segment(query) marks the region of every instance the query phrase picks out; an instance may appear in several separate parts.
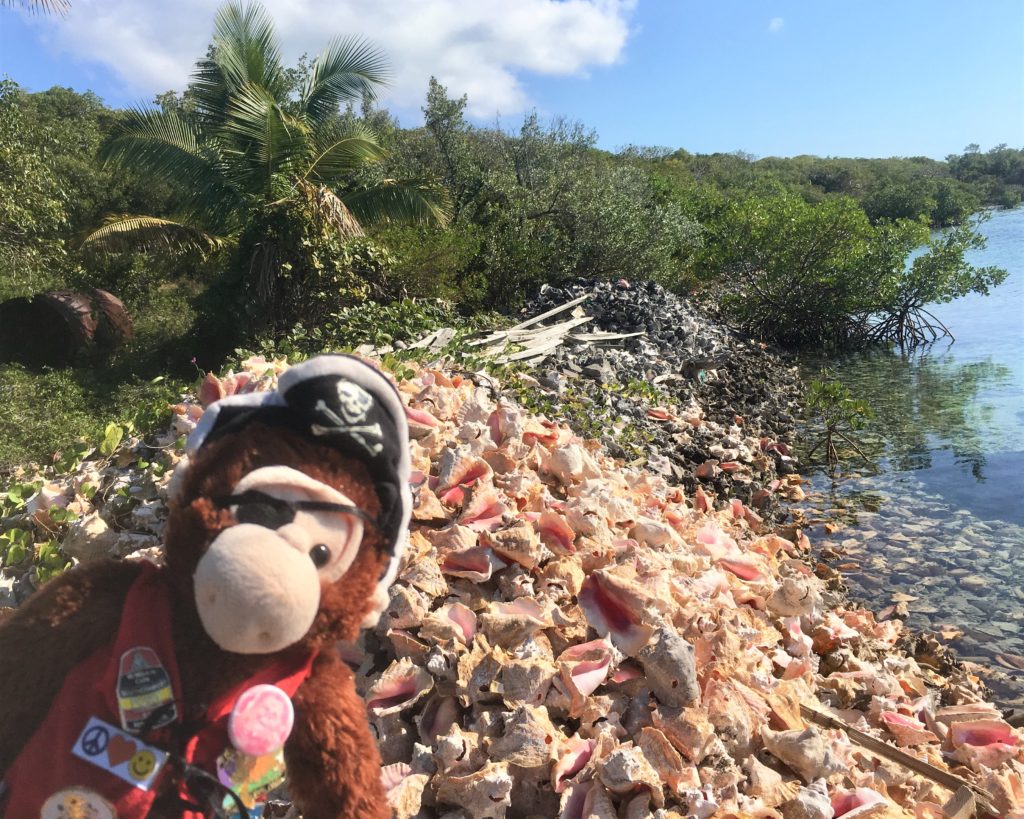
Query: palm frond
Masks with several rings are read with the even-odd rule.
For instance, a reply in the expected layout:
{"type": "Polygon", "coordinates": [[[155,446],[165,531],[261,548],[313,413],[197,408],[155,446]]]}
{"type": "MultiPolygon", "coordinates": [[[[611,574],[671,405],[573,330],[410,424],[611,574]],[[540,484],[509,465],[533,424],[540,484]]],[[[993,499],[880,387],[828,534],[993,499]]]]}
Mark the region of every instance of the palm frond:
{"type": "Polygon", "coordinates": [[[232,94],[224,123],[221,131],[230,143],[230,147],[225,146],[224,152],[232,158],[234,179],[251,193],[269,192],[273,175],[308,151],[307,126],[285,112],[267,89],[257,84],[246,84],[232,94]]]}
{"type": "Polygon", "coordinates": [[[220,7],[216,17],[213,43],[207,56],[196,63],[190,88],[201,115],[216,123],[220,122],[231,94],[239,88],[249,83],[261,85],[279,100],[284,95],[284,73],[273,23],[263,8],[257,4],[241,5],[235,1],[220,7]]]}
{"type": "Polygon", "coordinates": [[[310,164],[301,175],[304,178],[317,180],[328,184],[339,181],[342,177],[364,164],[378,162],[386,156],[386,152],[380,145],[376,135],[372,130],[362,125],[357,125],[344,132],[320,133],[313,141],[310,164]]]}
{"type": "Polygon", "coordinates": [[[204,156],[200,143],[201,137],[194,125],[177,113],[135,108],[127,111],[113,138],[101,148],[100,157],[102,161],[125,167],[139,168],[167,179],[184,179],[189,182],[206,175],[211,171],[209,158],[204,156]]]}
{"type": "Polygon", "coordinates": [[[283,91],[283,71],[280,52],[273,23],[263,7],[254,2],[243,6],[236,2],[230,2],[219,9],[215,22],[214,47],[213,59],[221,68],[230,90],[234,90],[246,84],[259,84],[275,95],[283,91]]]}
{"type": "Polygon", "coordinates": [[[204,143],[201,134],[192,122],[176,113],[142,109],[130,109],[112,139],[102,148],[100,156],[105,161],[168,181],[186,192],[187,199],[179,204],[179,208],[196,215],[203,215],[204,221],[216,225],[225,225],[239,203],[237,193],[225,177],[218,152],[204,143]]]}
{"type": "Polygon", "coordinates": [[[84,239],[83,246],[106,252],[124,252],[134,250],[152,250],[170,247],[178,248],[195,247],[208,251],[222,247],[227,241],[223,238],[210,235],[196,228],[178,221],[148,216],[122,214],[107,217],[103,226],[94,231],[84,239]]]}
{"type": "Polygon", "coordinates": [[[189,89],[195,103],[197,114],[209,125],[215,127],[222,122],[229,94],[227,80],[218,63],[213,59],[214,49],[212,49],[207,57],[197,61],[194,68],[189,89]]]}
{"type": "Polygon", "coordinates": [[[358,220],[364,224],[403,223],[445,225],[451,220],[451,204],[446,190],[431,180],[386,180],[381,184],[366,190],[353,193],[344,197],[344,201],[358,220]]]}
{"type": "Polygon", "coordinates": [[[385,83],[389,76],[388,62],[384,54],[370,42],[358,37],[348,37],[335,40],[315,61],[301,97],[301,108],[312,122],[321,123],[338,111],[339,106],[345,102],[357,102],[365,96],[373,98],[376,86],[385,83]]]}

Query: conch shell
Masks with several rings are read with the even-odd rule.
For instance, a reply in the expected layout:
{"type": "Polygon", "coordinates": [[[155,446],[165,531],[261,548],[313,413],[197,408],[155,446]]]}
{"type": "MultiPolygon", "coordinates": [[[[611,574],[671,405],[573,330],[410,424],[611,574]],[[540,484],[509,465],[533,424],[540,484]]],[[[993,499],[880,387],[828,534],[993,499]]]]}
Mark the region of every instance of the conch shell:
{"type": "Polygon", "coordinates": [[[393,663],[370,688],[366,695],[368,709],[374,716],[383,716],[396,713],[409,708],[430,692],[433,687],[433,677],[423,669],[418,667],[410,659],[402,659],[393,663]]]}
{"type": "Polygon", "coordinates": [[[783,762],[801,777],[808,784],[819,778],[826,778],[845,769],[845,765],[830,748],[826,739],[815,727],[809,727],[802,731],[796,730],[775,732],[766,727],[761,729],[761,737],[765,747],[771,754],[783,762]]]}
{"type": "Polygon", "coordinates": [[[481,769],[469,774],[457,776],[446,772],[436,775],[438,803],[457,806],[466,811],[469,816],[485,819],[504,819],[507,810],[511,804],[510,795],[514,784],[508,770],[508,764],[504,762],[488,762],[481,769]]]}

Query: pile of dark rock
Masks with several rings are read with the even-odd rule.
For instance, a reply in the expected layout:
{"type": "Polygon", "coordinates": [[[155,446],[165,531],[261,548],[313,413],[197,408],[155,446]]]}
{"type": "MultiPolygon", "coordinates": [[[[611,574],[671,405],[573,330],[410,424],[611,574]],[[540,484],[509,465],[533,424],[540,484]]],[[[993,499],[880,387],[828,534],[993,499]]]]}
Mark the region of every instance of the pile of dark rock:
{"type": "Polygon", "coordinates": [[[585,329],[625,334],[642,333],[614,344],[562,344],[535,372],[539,387],[553,394],[556,413],[561,397],[582,393],[595,409],[599,438],[615,456],[630,459],[637,451],[623,444],[623,425],[642,431],[647,465],[694,492],[698,486],[713,490],[720,500],[735,497],[770,512],[775,504],[762,491],[779,476],[795,473],[797,465],[789,449],[800,405],[801,389],[796,366],[763,344],[741,336],[697,306],[652,282],[578,280],[561,286],[546,286],[524,307],[523,318],[535,316],[589,293],[580,308],[594,320],[585,329]]]}

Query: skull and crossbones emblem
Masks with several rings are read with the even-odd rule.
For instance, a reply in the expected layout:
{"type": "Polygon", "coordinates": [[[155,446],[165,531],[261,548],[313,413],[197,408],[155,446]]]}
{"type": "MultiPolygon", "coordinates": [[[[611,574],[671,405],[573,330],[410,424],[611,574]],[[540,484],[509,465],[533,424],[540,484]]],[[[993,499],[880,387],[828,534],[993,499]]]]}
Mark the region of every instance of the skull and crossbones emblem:
{"type": "Polygon", "coordinates": [[[365,424],[366,418],[373,406],[373,398],[368,392],[356,384],[348,381],[338,381],[337,392],[339,415],[323,399],[316,401],[315,410],[328,420],[329,424],[312,424],[311,431],[318,436],[340,434],[348,434],[372,456],[380,454],[384,447],[381,441],[383,434],[380,423],[365,424]]]}

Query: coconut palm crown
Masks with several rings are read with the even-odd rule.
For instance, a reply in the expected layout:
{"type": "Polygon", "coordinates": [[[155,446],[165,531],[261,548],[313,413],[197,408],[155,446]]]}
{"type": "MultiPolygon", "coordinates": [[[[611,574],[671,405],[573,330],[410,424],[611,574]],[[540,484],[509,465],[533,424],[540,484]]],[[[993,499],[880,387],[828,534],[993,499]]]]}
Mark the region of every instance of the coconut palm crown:
{"type": "MultiPolygon", "coordinates": [[[[364,40],[351,37],[336,39],[312,64],[296,100],[289,97],[289,86],[272,21],[261,7],[230,2],[217,11],[213,43],[207,56],[196,64],[188,94],[193,111],[133,108],[101,154],[104,160],[174,184],[181,192],[172,217],[115,214],[85,239],[87,245],[110,250],[150,246],[155,243],[220,245],[235,242],[272,211],[296,202],[315,205],[319,216],[345,238],[362,235],[361,223],[391,221],[445,223],[449,213],[443,191],[429,182],[387,180],[370,188],[339,195],[339,188],[360,168],[383,159],[386,154],[373,130],[358,124],[343,125],[338,113],[341,105],[373,97],[375,88],[386,81],[388,70],[383,54],[364,40]]],[[[254,242],[266,258],[266,243],[254,242]]]]}

